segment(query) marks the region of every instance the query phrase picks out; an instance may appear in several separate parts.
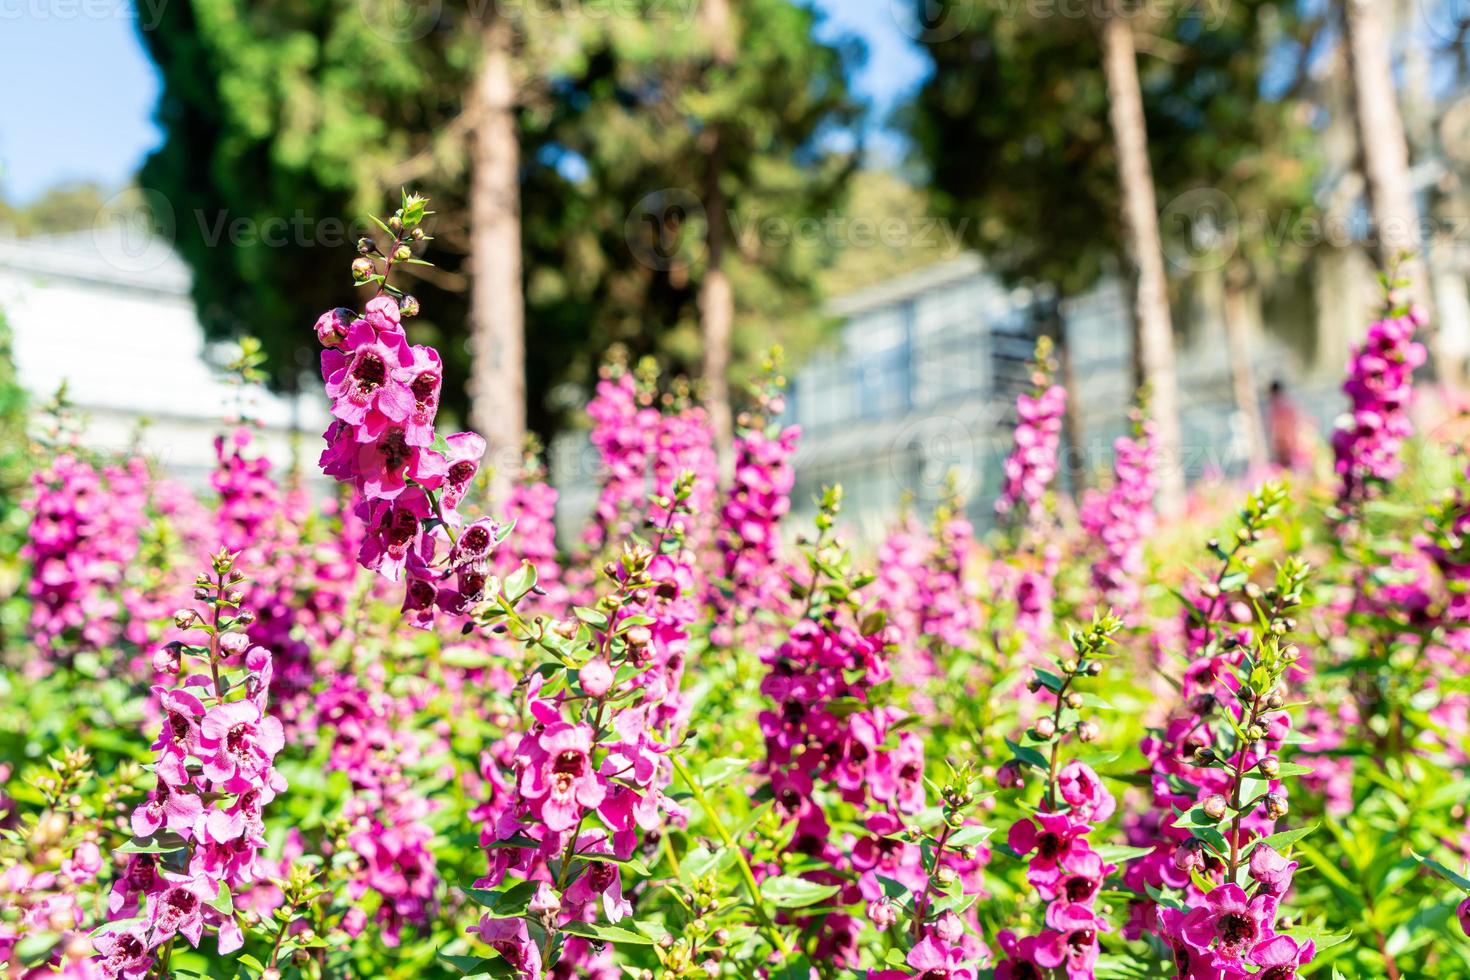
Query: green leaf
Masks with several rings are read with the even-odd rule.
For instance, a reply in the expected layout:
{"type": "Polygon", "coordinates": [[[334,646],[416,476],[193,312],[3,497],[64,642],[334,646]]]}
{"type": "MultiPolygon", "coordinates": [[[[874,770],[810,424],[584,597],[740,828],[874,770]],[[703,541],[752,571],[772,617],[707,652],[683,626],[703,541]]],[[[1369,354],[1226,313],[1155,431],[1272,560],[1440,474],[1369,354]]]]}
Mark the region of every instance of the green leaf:
{"type": "Polygon", "coordinates": [[[17,942],[14,948],[14,955],[23,965],[32,966],[41,963],[48,959],[52,950],[61,939],[60,933],[49,931],[44,931],[27,934],[17,942]]]}
{"type": "Polygon", "coordinates": [[[961,828],[951,835],[948,840],[948,844],[955,847],[962,847],[978,845],[989,839],[994,834],[994,829],[978,825],[970,825],[961,828]]]}
{"type": "Polygon", "coordinates": [[[524,560],[520,567],[505,579],[503,587],[506,598],[513,604],[517,602],[530,592],[537,582],[537,573],[534,565],[524,560]]]}
{"type": "Polygon", "coordinates": [[[706,789],[714,788],[737,773],[750,771],[753,764],[751,760],[729,757],[713,759],[699,771],[698,778],[701,785],[706,789]]]}
{"type": "Polygon", "coordinates": [[[224,915],[232,916],[234,912],[232,894],[227,884],[223,880],[219,884],[217,893],[214,899],[208,902],[209,906],[224,915]]]}
{"type": "Polygon", "coordinates": [[[166,832],[147,838],[134,837],[115,850],[122,853],[155,854],[164,854],[182,850],[187,846],[187,842],[180,836],[171,832],[166,832]]]}
{"type": "Polygon", "coordinates": [[[1436,860],[1411,852],[1416,860],[1422,865],[1432,870],[1441,877],[1461,890],[1470,893],[1470,879],[1452,870],[1436,860]]]}
{"type": "Polygon", "coordinates": [[[1265,845],[1279,851],[1283,851],[1310,834],[1318,828],[1316,824],[1308,826],[1279,832],[1263,838],[1256,842],[1256,846],[1265,845]]]}
{"type": "Polygon", "coordinates": [[[812,905],[837,893],[840,889],[835,885],[826,885],[790,875],[783,875],[767,879],[761,883],[760,890],[762,898],[779,908],[797,908],[812,905]]]}
{"type": "Polygon", "coordinates": [[[566,933],[601,942],[628,945],[653,945],[653,939],[640,933],[616,926],[605,924],[575,921],[564,924],[561,928],[566,933]]]}
{"type": "Polygon", "coordinates": [[[439,958],[462,972],[466,977],[473,978],[487,977],[504,978],[515,978],[519,972],[507,961],[499,956],[491,957],[480,957],[465,955],[450,954],[439,952],[439,958]]]}
{"type": "Polygon", "coordinates": [[[1147,855],[1153,852],[1153,847],[1133,847],[1122,845],[1102,845],[1094,849],[1104,863],[1121,864],[1147,855]]]}

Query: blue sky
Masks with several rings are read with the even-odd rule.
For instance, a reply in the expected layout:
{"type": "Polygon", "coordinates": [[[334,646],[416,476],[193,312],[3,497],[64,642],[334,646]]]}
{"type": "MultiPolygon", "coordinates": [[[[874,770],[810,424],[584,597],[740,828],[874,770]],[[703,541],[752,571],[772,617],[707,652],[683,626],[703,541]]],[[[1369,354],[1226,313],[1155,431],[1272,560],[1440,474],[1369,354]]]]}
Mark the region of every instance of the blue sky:
{"type": "MultiPolygon", "coordinates": [[[[74,3],[24,1],[0,6],[0,34],[6,39],[6,97],[0,100],[0,195],[16,203],[32,200],[48,187],[70,181],[91,180],[110,188],[123,185],[160,137],[151,117],[160,86],[139,38],[137,18],[130,0],[78,0],[74,3]]],[[[811,0],[829,14],[824,31],[844,29],[867,41],[871,57],[854,81],[859,93],[875,102],[879,118],[923,77],[927,63],[891,13],[900,0],[811,0]]],[[[874,147],[880,154],[893,151],[895,143],[879,134],[874,147]]]]}

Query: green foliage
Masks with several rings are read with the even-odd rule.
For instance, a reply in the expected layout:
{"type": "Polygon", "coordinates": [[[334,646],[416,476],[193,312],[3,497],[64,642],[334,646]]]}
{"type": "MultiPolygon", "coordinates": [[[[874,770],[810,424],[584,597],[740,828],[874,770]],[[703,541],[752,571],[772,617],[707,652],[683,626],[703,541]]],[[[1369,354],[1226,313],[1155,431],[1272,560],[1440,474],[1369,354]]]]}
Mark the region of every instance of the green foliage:
{"type": "MultiPolygon", "coordinates": [[[[160,22],[142,36],[165,81],[160,120],[167,136],[139,177],[161,230],[172,235],[194,273],[194,298],[210,336],[255,335],[264,343],[274,381],[290,388],[314,356],[303,311],[345,305],[352,288],[341,268],[375,201],[409,181],[435,199],[436,270],[409,269],[402,280],[430,312],[413,325],[414,341],[435,344],[446,356],[445,404],[461,412],[469,358],[465,349],[469,108],[483,15],[500,7],[438,8],[438,18],[394,22],[395,4],[349,0],[189,0],[162,8],[160,22]]],[[[821,137],[856,113],[843,79],[848,50],[812,40],[814,13],[788,0],[758,0],[740,5],[739,58],[730,69],[713,69],[696,20],[661,1],[614,5],[603,15],[545,4],[506,5],[516,31],[530,423],[543,431],[556,427],[565,405],[544,398],[560,381],[590,381],[602,352],[616,340],[689,371],[698,365],[695,300],[703,267],[693,223],[681,232],[691,259],[663,269],[639,260],[632,235],[649,194],[676,192],[700,197],[702,131],[716,124],[726,133],[723,191],[742,228],[775,216],[788,223],[823,214],[840,199],[847,161],[824,150],[821,137]]],[[[756,234],[730,263],[737,298],[739,351],[753,357],[778,327],[794,340],[817,327],[811,273],[831,258],[832,246],[786,247],[756,234]]]]}

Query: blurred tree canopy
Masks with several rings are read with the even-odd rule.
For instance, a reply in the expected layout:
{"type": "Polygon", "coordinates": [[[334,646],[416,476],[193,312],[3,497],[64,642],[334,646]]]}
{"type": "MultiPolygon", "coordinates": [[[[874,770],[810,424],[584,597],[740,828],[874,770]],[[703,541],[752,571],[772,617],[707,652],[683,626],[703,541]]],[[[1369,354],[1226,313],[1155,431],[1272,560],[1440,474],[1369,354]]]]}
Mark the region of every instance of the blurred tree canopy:
{"type": "MultiPolygon", "coordinates": [[[[159,26],[142,36],[165,81],[158,116],[167,138],[139,175],[194,273],[196,306],[211,337],[249,332],[264,339],[274,381],[289,388],[316,359],[310,325],[319,310],[354,301],[348,267],[367,214],[383,212],[404,185],[432,198],[433,269],[413,268],[420,280],[400,283],[421,299],[425,313],[411,326],[418,340],[437,344],[447,357],[446,403],[463,411],[468,230],[465,97],[477,67],[476,6],[405,6],[389,0],[190,0],[168,5],[159,26]]],[[[640,241],[640,208],[699,192],[699,129],[715,116],[734,134],[722,184],[732,220],[819,214],[839,201],[851,156],[832,151],[828,133],[853,121],[858,111],[845,84],[846,66],[862,52],[851,42],[826,45],[812,38],[816,14],[788,0],[744,0],[737,68],[712,74],[688,3],[646,0],[641,16],[576,4],[513,5],[517,45],[529,423],[544,432],[556,427],[565,401],[546,396],[564,382],[586,382],[605,348],[614,341],[663,356],[674,371],[698,365],[695,299],[701,269],[697,235],[676,227],[675,260],[649,259],[640,241]]],[[[789,342],[819,325],[812,273],[832,261],[824,242],[777,246],[757,233],[742,242],[731,268],[737,304],[738,349],[752,352],[778,327],[789,342]]]]}
{"type": "MultiPolygon", "coordinates": [[[[1039,280],[1073,295],[1090,287],[1121,252],[1120,191],[1107,113],[1107,93],[1098,52],[1097,23],[1078,5],[967,0],[917,0],[929,26],[924,45],[936,68],[901,120],[915,138],[917,159],[930,170],[937,205],[950,213],[976,216],[965,232],[997,273],[1013,281],[1039,280]]],[[[1200,256],[1200,219],[1233,221],[1238,233],[1228,245],[1240,258],[1261,264],[1290,258],[1291,242],[1255,232],[1285,209],[1310,209],[1318,162],[1311,116],[1300,99],[1320,22],[1303,16],[1296,5],[1263,0],[1227,4],[1123,5],[1134,29],[1150,152],[1167,251],[1172,255],[1200,256]],[[1181,202],[1186,213],[1171,213],[1170,204],[1192,190],[1198,196],[1181,202]]]]}

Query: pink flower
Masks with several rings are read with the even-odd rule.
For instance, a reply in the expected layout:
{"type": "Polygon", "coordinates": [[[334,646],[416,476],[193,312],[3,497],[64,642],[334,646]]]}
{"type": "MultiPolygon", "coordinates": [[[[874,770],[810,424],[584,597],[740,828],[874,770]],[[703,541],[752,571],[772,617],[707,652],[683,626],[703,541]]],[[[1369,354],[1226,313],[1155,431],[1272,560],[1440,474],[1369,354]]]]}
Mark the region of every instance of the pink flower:
{"type": "Polygon", "coordinates": [[[149,800],[135,809],[131,816],[131,828],[136,837],[149,837],[163,827],[187,837],[192,833],[195,824],[203,811],[201,799],[193,793],[184,791],[170,791],[169,784],[160,777],[157,787],[149,800]]]}
{"type": "Polygon", "coordinates": [[[1232,883],[1219,886],[1205,896],[1202,904],[1193,908],[1182,921],[1183,938],[1200,951],[1214,950],[1216,963],[1223,967],[1239,964],[1256,945],[1271,935],[1271,897],[1263,894],[1250,901],[1238,885],[1232,883]]]}
{"type": "Polygon", "coordinates": [[[603,802],[606,788],[593,768],[590,756],[592,735],[589,726],[558,722],[548,727],[535,742],[539,758],[523,772],[520,786],[522,794],[528,799],[539,803],[541,817],[549,829],[559,832],[571,829],[580,821],[584,808],[595,808],[603,802]]]}
{"type": "Polygon", "coordinates": [[[264,716],[256,704],[248,700],[231,702],[213,708],[205,715],[201,728],[204,740],[201,746],[206,777],[227,786],[254,783],[268,770],[275,755],[285,745],[281,723],[273,717],[264,716]]]}
{"type": "Polygon", "coordinates": [[[93,939],[93,946],[101,958],[100,966],[106,976],[131,980],[142,980],[150,971],[155,958],[140,933],[134,930],[98,933],[93,939]]]}
{"type": "Polygon", "coordinates": [[[1013,824],[1008,835],[1008,845],[1018,854],[1025,855],[1035,851],[1037,856],[1031,860],[1027,878],[1033,883],[1053,884],[1060,876],[1060,863],[1089,848],[1084,835],[1091,829],[1086,823],[1074,823],[1068,815],[1042,812],[1035,815],[1034,819],[1022,819],[1013,824]]]}
{"type": "Polygon", "coordinates": [[[1256,980],[1295,980],[1299,968],[1312,960],[1315,954],[1315,943],[1310,940],[1300,944],[1289,936],[1277,935],[1259,944],[1250,952],[1249,960],[1262,969],[1255,976],[1256,980]]]}
{"type": "Polygon", "coordinates": [[[1057,789],[1063,800],[1071,807],[1079,820],[1094,822],[1106,821],[1115,811],[1115,801],[1092,769],[1083,763],[1074,760],[1065,765],[1057,775],[1057,789]]]}
{"type": "Polygon", "coordinates": [[[147,910],[149,945],[156,946],[162,941],[177,934],[182,935],[195,947],[199,945],[204,927],[207,904],[215,898],[216,887],[205,876],[185,876],[165,874],[167,885],[161,892],[149,897],[147,910]]]}
{"type": "Polygon", "coordinates": [[[521,980],[542,980],[542,964],[539,949],[531,939],[524,920],[486,917],[470,930],[470,934],[494,948],[519,974],[521,980]]]}

